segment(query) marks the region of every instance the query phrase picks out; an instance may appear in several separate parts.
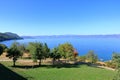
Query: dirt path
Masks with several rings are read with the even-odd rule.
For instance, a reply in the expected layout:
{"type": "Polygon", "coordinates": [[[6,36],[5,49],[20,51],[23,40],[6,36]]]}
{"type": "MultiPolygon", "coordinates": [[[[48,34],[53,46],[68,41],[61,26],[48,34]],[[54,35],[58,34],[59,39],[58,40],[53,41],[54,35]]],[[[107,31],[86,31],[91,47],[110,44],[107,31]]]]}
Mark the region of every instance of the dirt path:
{"type": "Polygon", "coordinates": [[[96,67],[106,69],[110,70],[115,71],[115,69],[103,66],[98,66],[96,67]]]}

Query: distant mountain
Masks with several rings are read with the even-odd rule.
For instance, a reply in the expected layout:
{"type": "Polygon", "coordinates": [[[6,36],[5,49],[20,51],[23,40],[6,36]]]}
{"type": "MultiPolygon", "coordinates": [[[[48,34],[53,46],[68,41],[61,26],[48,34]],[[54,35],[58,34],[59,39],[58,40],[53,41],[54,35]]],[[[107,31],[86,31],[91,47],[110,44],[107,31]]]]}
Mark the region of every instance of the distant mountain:
{"type": "Polygon", "coordinates": [[[0,41],[11,40],[22,39],[21,37],[14,33],[8,32],[4,33],[0,33],[0,41]]]}
{"type": "Polygon", "coordinates": [[[35,36],[20,36],[25,39],[30,39],[35,38],[35,36]]]}
{"type": "Polygon", "coordinates": [[[120,34],[112,34],[108,35],[49,35],[35,36],[22,36],[22,38],[62,38],[71,37],[84,38],[120,38],[120,34]]]}

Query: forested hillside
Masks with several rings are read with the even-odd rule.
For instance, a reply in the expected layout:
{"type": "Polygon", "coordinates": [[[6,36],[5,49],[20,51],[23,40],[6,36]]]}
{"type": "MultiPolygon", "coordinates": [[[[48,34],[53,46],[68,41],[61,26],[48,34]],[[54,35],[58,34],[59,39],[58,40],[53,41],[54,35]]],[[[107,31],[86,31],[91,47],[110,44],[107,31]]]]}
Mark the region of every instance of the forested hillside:
{"type": "Polygon", "coordinates": [[[17,39],[23,39],[21,37],[14,33],[8,32],[4,33],[0,33],[0,41],[10,40],[17,39]]]}

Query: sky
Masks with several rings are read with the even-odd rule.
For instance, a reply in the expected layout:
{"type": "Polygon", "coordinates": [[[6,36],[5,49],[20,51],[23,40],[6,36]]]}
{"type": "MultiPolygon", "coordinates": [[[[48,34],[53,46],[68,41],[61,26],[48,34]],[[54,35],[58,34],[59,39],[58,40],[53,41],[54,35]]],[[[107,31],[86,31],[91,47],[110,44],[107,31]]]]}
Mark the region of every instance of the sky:
{"type": "Polygon", "coordinates": [[[79,35],[87,35],[106,34],[120,34],[120,0],[0,0],[0,32],[11,32],[16,33],[19,35],[31,36],[40,35],[66,35],[70,34],[79,35]]]}

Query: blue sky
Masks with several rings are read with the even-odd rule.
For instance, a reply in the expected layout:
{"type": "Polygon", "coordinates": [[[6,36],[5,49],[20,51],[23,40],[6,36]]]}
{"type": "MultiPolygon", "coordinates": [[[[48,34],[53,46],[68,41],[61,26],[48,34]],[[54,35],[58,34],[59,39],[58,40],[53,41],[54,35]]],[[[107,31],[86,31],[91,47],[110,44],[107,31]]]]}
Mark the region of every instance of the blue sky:
{"type": "Polygon", "coordinates": [[[74,34],[80,35],[103,34],[120,34],[120,0],[0,0],[0,32],[12,32],[16,33],[20,35],[55,35],[74,34]]]}

